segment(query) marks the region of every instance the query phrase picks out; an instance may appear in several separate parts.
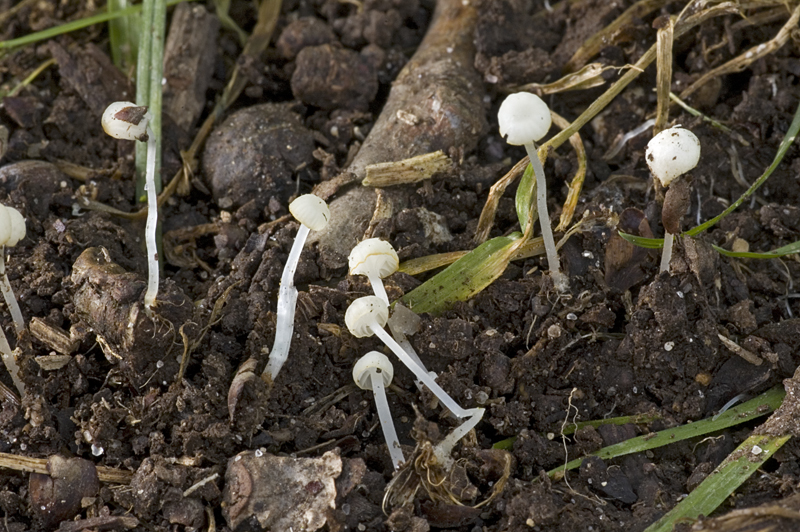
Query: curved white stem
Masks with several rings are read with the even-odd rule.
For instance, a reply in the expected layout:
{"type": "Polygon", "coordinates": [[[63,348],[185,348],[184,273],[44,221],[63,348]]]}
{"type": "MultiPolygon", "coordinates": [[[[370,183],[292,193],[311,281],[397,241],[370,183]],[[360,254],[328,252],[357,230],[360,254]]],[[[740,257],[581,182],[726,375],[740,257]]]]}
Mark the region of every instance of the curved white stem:
{"type": "Polygon", "coordinates": [[[671,257],[674,240],[674,235],[670,233],[665,231],[664,238],[664,243],[663,245],[659,273],[667,271],[668,273],[671,257]]]}
{"type": "Polygon", "coordinates": [[[13,382],[20,394],[21,398],[24,398],[25,392],[25,386],[19,376],[19,367],[17,362],[15,353],[12,351],[5,334],[0,327],[0,353],[4,364],[11,376],[13,382]]]}
{"type": "Polygon", "coordinates": [[[155,306],[159,284],[159,261],[156,232],[158,221],[158,210],[156,184],[155,185],[156,140],[152,130],[148,125],[147,157],[145,183],[145,189],[147,196],[147,215],[145,232],[148,267],[148,282],[144,300],[145,311],[148,315],[152,315],[152,307],[155,306]]]}
{"type": "Polygon", "coordinates": [[[448,468],[452,462],[451,453],[457,442],[459,441],[473,429],[482,418],[485,411],[483,408],[475,408],[467,411],[471,413],[471,417],[454,429],[440,442],[434,447],[434,455],[441,464],[448,468]]]}
{"type": "Polygon", "coordinates": [[[383,328],[374,323],[369,329],[384,342],[395,354],[429,390],[440,400],[444,407],[451,411],[456,417],[461,418],[469,417],[473,413],[460,407],[423,368],[413,360],[410,356],[383,328]]]}
{"type": "Polygon", "coordinates": [[[5,250],[3,246],[0,250],[0,274],[3,274],[0,278],[0,290],[8,307],[12,317],[16,333],[19,335],[25,329],[24,320],[19,304],[14,294],[5,270],[5,250]]]}
{"type": "Polygon", "coordinates": [[[304,245],[310,230],[306,225],[301,224],[296,236],[285,265],[281,278],[277,307],[277,318],[274,343],[269,355],[269,361],[261,377],[268,382],[273,382],[288,357],[289,349],[291,344],[298,291],[294,285],[294,277],[304,245]]]}
{"type": "Polygon", "coordinates": [[[373,370],[370,374],[371,385],[379,418],[392,462],[396,471],[405,461],[390,411],[387,398],[385,392],[383,377],[373,370]]]}

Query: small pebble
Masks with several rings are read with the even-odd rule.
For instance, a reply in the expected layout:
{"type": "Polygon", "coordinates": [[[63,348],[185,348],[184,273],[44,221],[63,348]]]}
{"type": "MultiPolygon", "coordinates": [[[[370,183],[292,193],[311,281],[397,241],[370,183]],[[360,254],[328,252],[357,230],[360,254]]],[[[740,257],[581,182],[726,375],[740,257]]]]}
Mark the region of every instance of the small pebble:
{"type": "Polygon", "coordinates": [[[675,343],[671,341],[670,342],[666,342],[664,345],[664,349],[669,352],[670,350],[671,352],[674,347],[675,343]]]}

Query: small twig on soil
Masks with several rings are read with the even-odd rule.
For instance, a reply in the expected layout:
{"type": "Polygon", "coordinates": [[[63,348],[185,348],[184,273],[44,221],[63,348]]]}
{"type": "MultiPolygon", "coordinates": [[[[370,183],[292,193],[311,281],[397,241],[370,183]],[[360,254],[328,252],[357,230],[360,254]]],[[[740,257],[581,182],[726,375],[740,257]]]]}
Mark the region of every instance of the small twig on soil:
{"type": "MultiPolygon", "coordinates": [[[[47,475],[49,472],[47,468],[47,459],[34,458],[6,453],[0,453],[0,468],[4,468],[16,471],[38,473],[47,475]]],[[[133,476],[133,472],[104,466],[96,466],[98,477],[101,482],[116,484],[129,484],[133,476]]]]}

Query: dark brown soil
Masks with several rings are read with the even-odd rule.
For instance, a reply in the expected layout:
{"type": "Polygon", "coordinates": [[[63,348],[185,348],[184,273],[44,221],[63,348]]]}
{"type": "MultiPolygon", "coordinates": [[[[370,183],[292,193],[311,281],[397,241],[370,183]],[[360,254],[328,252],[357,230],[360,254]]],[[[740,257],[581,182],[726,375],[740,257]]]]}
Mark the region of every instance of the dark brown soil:
{"type": "MultiPolygon", "coordinates": [[[[643,154],[652,130],[632,139],[613,158],[603,158],[618,138],[653,116],[656,108],[654,64],[580,132],[587,151],[588,172],[575,217],[617,215],[619,227],[596,225],[571,237],[561,251],[571,291],[558,297],[543,281],[544,257],[513,262],[495,284],[439,316],[423,315],[421,331],[409,339],[438,381],[463,407],[488,409],[473,441],[457,448],[466,507],[435,503],[421,490],[409,506],[385,516],[381,501],[394,473],[370,394],[352,385],[353,361],[381,345],[374,339],[355,339],[344,325],[344,311],[355,298],[372,293],[366,279],[348,276],[340,260],[311,247],[303,253],[295,281],[300,289],[292,350],[271,391],[248,385],[233,423],[228,416],[228,391],[238,366],[253,357],[263,369],[273,339],[280,274],[298,226],[288,215],[288,200],[347,170],[380,114],[394,79],[411,59],[434,15],[433,0],[285,1],[269,49],[259,57],[237,59],[248,81],[243,94],[211,133],[187,194],[172,196],[160,210],[166,261],[156,319],[146,317],[140,304],[145,286],[144,222],[86,208],[80,197],[134,213],[133,145],[104,135],[99,118],[107,102],[130,98],[131,82],[111,64],[107,28],[100,24],[0,58],[0,127],[10,136],[0,167],[0,202],[18,208],[27,219],[27,238],[6,251],[8,274],[26,320],[38,318],[70,339],[62,350],[27,331],[15,339],[10,314],[0,313],[3,329],[20,351],[21,376],[29,391],[19,404],[5,396],[0,413],[0,452],[39,459],[59,455],[57,480],[0,468],[0,500],[4,530],[91,529],[118,530],[229,530],[226,483],[246,484],[228,464],[241,451],[252,469],[288,456],[336,473],[335,495],[323,482],[308,482],[306,492],[333,498],[335,508],[325,509],[326,530],[415,530],[507,531],[642,530],[670,509],[748,435],[752,425],[607,462],[591,459],[564,481],[550,482],[543,473],[571,459],[634,436],[711,416],[735,395],[753,396],[791,376],[800,364],[800,303],[792,280],[800,275],[797,257],[761,261],[724,258],[710,248],[740,240],[762,252],[800,240],[800,150],[793,146],[768,182],[748,202],[704,236],[678,242],[670,273],[658,274],[658,253],[630,246],[616,231],[662,236],[661,210],[643,154]],[[569,422],[644,413],[654,416],[651,424],[588,428],[562,441],[561,426],[569,422]],[[476,510],[468,506],[488,498],[507,458],[491,446],[511,436],[511,475],[498,497],[476,510]],[[133,473],[130,483],[97,482],[88,463],[133,473]],[[721,334],[765,360],[760,367],[750,364],[724,346],[721,334]],[[57,62],[12,96],[7,93],[51,56],[57,62]],[[69,355],[59,369],[44,369],[36,357],[69,355]],[[189,356],[183,380],[177,380],[182,354],[189,356]]],[[[482,105],[473,119],[446,123],[457,130],[449,144],[454,170],[386,193],[397,210],[368,228],[394,245],[402,260],[475,247],[472,239],[490,187],[525,153],[504,143],[497,130],[496,112],[509,86],[555,81],[581,43],[618,17],[633,1],[564,1],[547,13],[542,1],[479,0],[473,64],[483,84],[469,91],[482,105]],[[445,238],[425,236],[432,212],[446,229],[445,238]]],[[[675,107],[669,117],[698,135],[704,151],[692,179],[683,230],[713,217],[737,198],[769,165],[800,101],[800,45],[791,38],[783,48],[695,94],[688,102],[734,130],[748,145],[675,107]]],[[[788,9],[763,23],[731,29],[740,16],[714,18],[675,42],[673,92],[679,92],[704,73],[774,36],[788,18],[788,9]]],[[[165,118],[162,177],[168,183],[201,123],[218,100],[241,50],[235,34],[212,23],[205,25],[217,47],[186,83],[206,78],[205,98],[191,116],[165,118]]],[[[416,388],[411,373],[397,365],[388,397],[406,457],[416,442],[448,433],[455,423],[416,388]]],[[[799,449],[793,439],[727,502],[724,509],[749,507],[791,496],[800,484],[799,449]]],[[[668,5],[628,24],[593,60],[614,68],[632,64],[655,42],[655,16],[680,12],[684,1],[668,5]]],[[[94,2],[31,3],[0,23],[0,39],[13,38],[81,16],[94,2]]],[[[578,162],[567,143],[546,161],[551,216],[557,220],[578,162]]],[[[578,116],[619,74],[609,69],[604,87],[549,95],[545,100],[568,121],[578,116]]],[[[511,189],[501,200],[491,237],[519,230],[511,189]]],[[[389,297],[395,300],[428,278],[397,273],[386,280],[389,297]]],[[[230,15],[248,32],[256,19],[254,3],[233,0],[230,15]]],[[[278,485],[286,472],[270,469],[252,477],[278,485]]],[[[0,382],[13,391],[12,378],[2,369],[0,382]]],[[[0,0],[0,17],[15,2],[0,0]]],[[[244,505],[236,513],[264,511],[244,505]]]]}

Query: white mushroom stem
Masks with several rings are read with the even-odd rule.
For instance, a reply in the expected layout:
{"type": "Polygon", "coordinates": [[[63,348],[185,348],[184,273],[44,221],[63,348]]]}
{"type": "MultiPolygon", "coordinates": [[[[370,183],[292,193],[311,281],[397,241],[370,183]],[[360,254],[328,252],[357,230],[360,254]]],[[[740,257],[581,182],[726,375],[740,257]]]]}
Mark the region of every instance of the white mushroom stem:
{"type": "Polygon", "coordinates": [[[25,393],[25,386],[19,376],[19,366],[14,351],[12,351],[5,334],[0,327],[0,354],[2,357],[3,362],[9,373],[15,386],[19,392],[21,397],[24,397],[25,393]]]}
{"type": "Polygon", "coordinates": [[[451,396],[449,396],[426,370],[414,361],[408,353],[381,327],[376,322],[368,326],[371,331],[383,341],[386,345],[412,372],[439,400],[443,406],[452,412],[457,418],[465,418],[471,415],[470,411],[464,409],[459,406],[451,396]]]}
{"type": "Polygon", "coordinates": [[[388,296],[381,278],[376,272],[370,271],[367,275],[373,290],[376,296],[380,297],[388,306],[389,302],[388,296]]]}
{"type": "Polygon", "coordinates": [[[0,277],[0,290],[12,316],[15,330],[19,336],[25,328],[24,321],[20,307],[15,297],[5,270],[5,246],[0,251],[0,273],[3,277],[0,277]]]}
{"type": "Polygon", "coordinates": [[[447,468],[451,466],[453,461],[451,454],[455,444],[470,432],[478,423],[481,419],[486,409],[480,408],[476,408],[466,411],[471,414],[471,417],[454,429],[440,442],[434,448],[434,455],[439,463],[447,468]]]}
{"type": "Polygon", "coordinates": [[[294,321],[298,292],[293,282],[294,277],[305,242],[311,229],[305,225],[301,224],[291,249],[282,274],[277,307],[277,318],[274,343],[270,353],[268,363],[263,373],[262,378],[268,377],[268,382],[273,382],[287,359],[292,338],[294,321]]]}
{"type": "Polygon", "coordinates": [[[669,271],[670,264],[672,251],[674,240],[674,235],[670,233],[665,231],[659,273],[669,271]]]}
{"type": "Polygon", "coordinates": [[[147,196],[147,215],[145,232],[148,269],[148,281],[144,299],[145,310],[148,315],[152,315],[152,308],[155,304],[159,286],[159,260],[157,244],[158,207],[155,178],[156,150],[156,138],[148,124],[147,129],[147,156],[145,189],[147,196]]]}
{"type": "Polygon", "coordinates": [[[538,214],[543,241],[548,262],[548,268],[557,288],[565,287],[566,277],[561,273],[560,266],[560,261],[557,252],[551,226],[547,203],[546,182],[545,174],[537,153],[535,143],[531,142],[525,144],[525,148],[528,154],[536,179],[536,197],[538,214]]]}
{"type": "Polygon", "coordinates": [[[371,351],[356,362],[353,371],[353,379],[360,388],[372,390],[381,426],[395,470],[399,469],[405,461],[390,411],[385,391],[385,387],[390,384],[393,376],[393,368],[391,363],[385,355],[376,351],[371,351]]]}
{"type": "Polygon", "coordinates": [[[381,426],[395,470],[399,469],[405,461],[389,408],[382,377],[372,370],[370,377],[372,385],[372,390],[381,426]]]}

